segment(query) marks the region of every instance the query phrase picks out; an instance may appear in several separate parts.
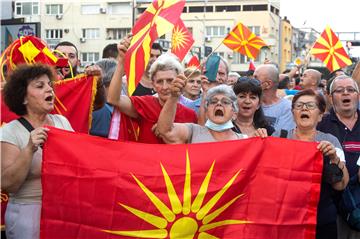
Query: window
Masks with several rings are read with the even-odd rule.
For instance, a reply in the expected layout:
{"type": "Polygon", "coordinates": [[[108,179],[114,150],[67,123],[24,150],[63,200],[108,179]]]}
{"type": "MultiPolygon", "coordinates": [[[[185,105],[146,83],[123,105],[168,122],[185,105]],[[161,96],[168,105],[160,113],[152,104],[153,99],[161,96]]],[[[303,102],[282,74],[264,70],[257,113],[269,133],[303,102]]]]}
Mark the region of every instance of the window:
{"type": "Polygon", "coordinates": [[[268,9],[268,5],[264,5],[266,4],[262,5],[243,5],[243,11],[267,11],[268,9]]]}
{"type": "MultiPolygon", "coordinates": [[[[234,52],[233,55],[233,63],[236,64],[248,64],[252,59],[237,52],[234,52]]],[[[262,54],[258,54],[257,58],[254,60],[252,61],[256,62],[260,62],[260,57],[258,57],[262,54]]]]}
{"type": "Polygon", "coordinates": [[[109,28],[107,29],[106,30],[106,39],[111,40],[109,39],[116,40],[121,39],[125,37],[129,32],[130,34],[131,28],[109,28]]]}
{"type": "Polygon", "coordinates": [[[207,27],[206,28],[206,36],[210,36],[223,37],[225,34],[225,26],[209,26],[207,27]]]}
{"type": "Polygon", "coordinates": [[[81,60],[83,65],[86,65],[97,62],[99,59],[99,53],[97,52],[84,52],[82,53],[81,54],[81,60]]]}
{"type": "Polygon", "coordinates": [[[207,7],[201,6],[190,6],[189,9],[190,14],[192,12],[204,12],[204,9],[205,7],[206,9],[205,11],[208,12],[213,12],[213,6],[205,6],[207,7]]]}
{"type": "Polygon", "coordinates": [[[100,5],[98,4],[89,4],[87,5],[81,5],[81,14],[87,15],[88,14],[99,14],[100,12],[100,5]]]}
{"type": "Polygon", "coordinates": [[[63,30],[61,29],[49,29],[45,30],[45,38],[48,39],[59,39],[63,38],[63,30]]]}
{"type": "Polygon", "coordinates": [[[86,29],[82,29],[82,37],[86,39],[99,39],[100,35],[100,29],[98,28],[90,28],[86,29]]]}
{"type": "Polygon", "coordinates": [[[132,9],[129,2],[125,2],[121,3],[110,3],[108,4],[109,14],[120,15],[124,14],[125,15],[132,11],[132,9]]]}
{"type": "Polygon", "coordinates": [[[225,5],[223,6],[216,6],[216,12],[234,12],[241,11],[240,6],[241,5],[225,5]]]}
{"type": "Polygon", "coordinates": [[[63,14],[63,5],[61,4],[47,4],[46,7],[46,14],[49,15],[54,15],[63,14]]]}
{"type": "Polygon", "coordinates": [[[16,15],[39,15],[39,2],[17,2],[15,3],[16,15]]]}
{"type": "Polygon", "coordinates": [[[249,30],[255,34],[255,35],[259,36],[260,34],[260,26],[248,26],[249,30]]]}

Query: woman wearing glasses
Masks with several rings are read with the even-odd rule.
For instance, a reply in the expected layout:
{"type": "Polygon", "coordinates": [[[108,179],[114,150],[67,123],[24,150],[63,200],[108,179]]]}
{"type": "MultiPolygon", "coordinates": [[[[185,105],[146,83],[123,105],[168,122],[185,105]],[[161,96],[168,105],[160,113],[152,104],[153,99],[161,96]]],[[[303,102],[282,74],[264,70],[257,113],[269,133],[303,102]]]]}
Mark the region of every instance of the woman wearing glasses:
{"type": "Polygon", "coordinates": [[[348,170],[345,166],[344,152],[342,151],[341,146],[337,138],[330,134],[324,133],[315,129],[319,121],[320,122],[325,111],[326,104],[323,96],[309,89],[301,91],[295,95],[292,101],[292,112],[296,124],[296,128],[284,134],[284,132],[274,132],[273,136],[279,136],[297,140],[312,142],[319,142],[317,148],[324,154],[324,167],[321,185],[320,198],[318,206],[316,233],[316,239],[337,239],[337,226],[336,222],[337,216],[337,211],[334,200],[334,195],[345,188],[349,180],[348,170]]]}
{"type": "Polygon", "coordinates": [[[236,119],[233,122],[234,126],[233,130],[238,133],[244,133],[250,137],[255,136],[259,136],[259,132],[266,136],[270,135],[274,132],[274,128],[269,124],[265,118],[261,105],[262,90],[261,88],[260,81],[246,77],[241,77],[234,85],[233,90],[237,97],[238,110],[236,119]]]}
{"type": "Polygon", "coordinates": [[[205,101],[205,107],[207,119],[204,127],[197,124],[189,123],[174,123],[174,119],[177,105],[176,104],[183,88],[184,88],[186,79],[184,76],[178,76],[176,80],[174,80],[171,86],[171,95],[166,102],[160,114],[157,125],[157,130],[164,142],[169,144],[184,143],[217,142],[216,141],[234,140],[248,137],[246,135],[237,133],[232,130],[233,126],[232,119],[234,115],[238,110],[237,103],[237,99],[231,87],[226,85],[219,85],[208,90],[205,101]]]}

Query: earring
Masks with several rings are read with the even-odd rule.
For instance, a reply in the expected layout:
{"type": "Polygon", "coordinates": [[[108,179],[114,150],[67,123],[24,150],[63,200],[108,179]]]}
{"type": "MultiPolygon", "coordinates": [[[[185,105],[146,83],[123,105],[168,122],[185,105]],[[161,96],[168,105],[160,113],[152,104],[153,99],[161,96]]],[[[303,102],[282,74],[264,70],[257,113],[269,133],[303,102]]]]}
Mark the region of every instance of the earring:
{"type": "Polygon", "coordinates": [[[28,101],[26,100],[25,99],[23,103],[24,105],[28,104],[28,101]]]}

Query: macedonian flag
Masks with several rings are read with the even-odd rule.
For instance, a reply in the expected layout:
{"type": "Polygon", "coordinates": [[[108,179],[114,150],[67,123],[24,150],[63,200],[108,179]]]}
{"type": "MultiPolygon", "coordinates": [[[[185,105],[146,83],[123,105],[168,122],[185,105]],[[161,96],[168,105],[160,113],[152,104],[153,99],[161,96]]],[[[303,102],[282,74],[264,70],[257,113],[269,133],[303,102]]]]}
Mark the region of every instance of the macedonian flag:
{"type": "Polygon", "coordinates": [[[132,30],[133,37],[125,58],[125,70],[128,81],[128,86],[129,96],[133,93],[145,70],[150,58],[150,51],[152,43],[159,37],[172,30],[174,26],[177,22],[183,9],[185,4],[185,0],[154,0],[140,17],[132,30]]]}
{"type": "MultiPolygon", "coordinates": [[[[70,78],[65,80],[56,81],[54,84],[55,98],[55,110],[50,113],[64,115],[69,121],[71,125],[75,131],[84,133],[88,133],[89,129],[91,125],[93,105],[96,93],[96,80],[93,76],[89,76],[82,74],[74,78],[70,78]]],[[[6,123],[18,118],[19,116],[10,111],[8,107],[4,103],[1,97],[1,124],[6,123]]]]}
{"type": "Polygon", "coordinates": [[[224,238],[229,239],[248,238],[255,239],[274,238],[281,239],[285,238],[300,239],[315,238],[317,204],[319,199],[322,167],[322,155],[316,148],[316,143],[301,142],[278,138],[253,138],[226,142],[180,145],[154,145],[118,142],[82,134],[51,128],[43,152],[42,183],[43,191],[40,235],[42,239],[86,238],[173,238],[182,239],[186,238],[207,239],[224,238]]]}
{"type": "Polygon", "coordinates": [[[223,41],[224,44],[228,47],[234,51],[236,51],[243,55],[245,55],[250,58],[255,59],[260,51],[261,47],[266,46],[266,44],[261,38],[257,36],[241,23],[238,23],[238,25],[234,27],[234,28],[227,36],[223,41]]]}
{"type": "Polygon", "coordinates": [[[313,47],[310,51],[311,54],[322,61],[331,72],[341,68],[353,64],[343,47],[341,42],[336,35],[329,26],[327,26],[315,43],[313,47]]]}
{"type": "Polygon", "coordinates": [[[172,33],[172,39],[171,46],[172,44],[171,52],[174,54],[182,61],[188,52],[191,48],[194,42],[194,40],[191,34],[186,27],[183,21],[179,18],[179,20],[175,26],[172,33]]]}

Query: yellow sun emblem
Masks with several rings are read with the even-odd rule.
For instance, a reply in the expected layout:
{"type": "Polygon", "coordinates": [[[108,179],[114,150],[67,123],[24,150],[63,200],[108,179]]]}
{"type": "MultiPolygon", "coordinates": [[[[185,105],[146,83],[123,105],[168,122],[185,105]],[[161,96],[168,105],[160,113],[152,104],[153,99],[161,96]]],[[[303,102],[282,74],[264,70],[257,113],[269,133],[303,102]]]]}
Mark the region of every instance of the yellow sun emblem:
{"type": "Polygon", "coordinates": [[[173,32],[172,40],[171,45],[172,43],[172,48],[177,51],[183,48],[188,44],[189,40],[189,39],[186,33],[185,29],[181,29],[180,27],[175,27],[174,31],[173,32]]]}
{"type": "Polygon", "coordinates": [[[105,232],[112,234],[130,237],[143,238],[159,238],[182,239],[192,239],[197,235],[197,239],[216,239],[217,237],[207,232],[212,229],[227,225],[252,223],[251,221],[243,220],[230,219],[214,222],[216,218],[244,194],[238,195],[214,211],[209,213],[225,193],[231,186],[240,172],[240,170],[204,205],[202,205],[208,189],[215,162],[213,162],[206,176],[201,185],[198,193],[193,202],[191,204],[191,177],[190,162],[188,152],[186,152],[186,172],[184,185],[183,202],[182,205],[169,176],[162,164],[160,163],[166,186],[169,199],[171,205],[171,209],[152,192],[134,175],[132,175],[138,185],[147,196],[162,215],[162,217],[157,216],[120,203],[120,205],[134,215],[157,228],[153,230],[139,230],[125,231],[103,230],[105,232]]]}

